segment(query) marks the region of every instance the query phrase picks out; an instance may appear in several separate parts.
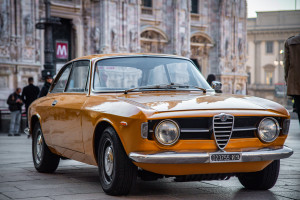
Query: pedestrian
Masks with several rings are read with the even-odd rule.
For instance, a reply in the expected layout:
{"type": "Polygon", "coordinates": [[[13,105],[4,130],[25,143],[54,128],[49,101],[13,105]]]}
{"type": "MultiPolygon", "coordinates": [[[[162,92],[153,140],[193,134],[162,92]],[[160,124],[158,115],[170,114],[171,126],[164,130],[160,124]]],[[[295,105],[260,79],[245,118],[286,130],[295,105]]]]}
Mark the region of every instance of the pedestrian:
{"type": "Polygon", "coordinates": [[[39,97],[41,97],[46,96],[48,92],[50,87],[53,80],[52,76],[48,75],[45,80],[45,82],[40,92],[39,97]]]}
{"type": "Polygon", "coordinates": [[[212,82],[216,80],[216,78],[214,74],[209,74],[207,78],[207,82],[208,82],[210,86],[212,86],[212,82]]]}
{"type": "Polygon", "coordinates": [[[29,77],[28,80],[28,85],[23,88],[22,97],[23,102],[25,103],[26,115],[26,117],[28,113],[28,109],[30,105],[33,101],[37,99],[40,91],[39,87],[33,85],[34,81],[33,77],[29,77]]]}
{"type": "Polygon", "coordinates": [[[299,123],[300,126],[300,34],[296,35],[298,36],[294,36],[287,39],[285,43],[284,57],[285,79],[287,86],[287,95],[292,97],[294,100],[295,108],[298,115],[299,123]]]}
{"type": "Polygon", "coordinates": [[[22,90],[20,89],[22,88],[17,88],[14,93],[10,94],[7,100],[7,104],[9,105],[9,110],[11,111],[11,115],[10,128],[8,136],[14,136],[12,135],[19,136],[20,136],[19,129],[20,129],[21,115],[21,111],[23,103],[21,95],[20,95],[22,90]]]}

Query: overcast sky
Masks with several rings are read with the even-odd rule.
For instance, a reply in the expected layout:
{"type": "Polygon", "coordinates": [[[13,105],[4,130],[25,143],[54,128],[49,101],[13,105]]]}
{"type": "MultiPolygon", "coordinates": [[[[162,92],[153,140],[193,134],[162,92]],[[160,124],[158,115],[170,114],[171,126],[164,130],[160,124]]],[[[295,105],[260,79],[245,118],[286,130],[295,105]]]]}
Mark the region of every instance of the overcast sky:
{"type": "Polygon", "coordinates": [[[256,12],[259,11],[269,11],[288,10],[295,10],[295,1],[296,3],[296,9],[299,10],[300,10],[300,0],[247,0],[248,12],[248,18],[250,18],[257,17],[256,12]]]}

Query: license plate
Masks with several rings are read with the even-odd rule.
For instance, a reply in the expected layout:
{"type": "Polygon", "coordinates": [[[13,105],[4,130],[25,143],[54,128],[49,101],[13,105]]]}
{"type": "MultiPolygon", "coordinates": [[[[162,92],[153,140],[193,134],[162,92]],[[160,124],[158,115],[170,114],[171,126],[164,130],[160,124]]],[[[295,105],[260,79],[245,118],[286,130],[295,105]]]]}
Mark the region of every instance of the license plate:
{"type": "Polygon", "coordinates": [[[239,153],[211,153],[210,156],[210,162],[214,163],[219,162],[240,162],[241,160],[241,154],[239,153]]]}

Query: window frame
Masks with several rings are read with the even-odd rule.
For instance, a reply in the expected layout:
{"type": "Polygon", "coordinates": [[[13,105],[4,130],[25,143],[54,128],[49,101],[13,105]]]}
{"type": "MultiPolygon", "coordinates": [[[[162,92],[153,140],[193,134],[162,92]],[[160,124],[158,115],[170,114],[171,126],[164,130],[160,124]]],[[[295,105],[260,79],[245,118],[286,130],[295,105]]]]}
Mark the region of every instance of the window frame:
{"type": "Polygon", "coordinates": [[[199,0],[194,0],[197,1],[197,7],[196,12],[193,12],[193,0],[191,0],[191,7],[190,14],[197,14],[195,15],[199,14],[199,0]]]}
{"type": "MultiPolygon", "coordinates": [[[[128,58],[145,57],[164,58],[169,58],[185,60],[190,62],[203,77],[205,82],[207,82],[203,75],[196,65],[195,66],[194,62],[187,58],[183,57],[170,56],[166,56],[160,55],[162,56],[152,55],[143,55],[125,56],[121,55],[119,56],[110,56],[93,59],[92,72],[91,71],[90,81],[90,85],[91,85],[90,89],[90,93],[96,94],[103,93],[124,93],[124,90],[109,90],[97,91],[94,89],[94,85],[95,69],[97,67],[97,63],[103,60],[121,58],[128,58]]],[[[207,91],[209,92],[214,89],[211,88],[208,88],[207,91]]]]}
{"type": "Polygon", "coordinates": [[[65,71],[68,66],[71,65],[71,67],[68,77],[67,82],[67,84],[70,76],[70,74],[73,66],[73,62],[69,62],[65,64],[61,69],[55,78],[52,85],[51,86],[49,93],[53,94],[60,93],[64,93],[66,86],[65,86],[63,91],[61,92],[53,92],[53,90],[57,83],[61,77],[61,76],[65,71]]]}
{"type": "Polygon", "coordinates": [[[60,93],[75,93],[84,94],[84,93],[88,94],[89,92],[90,86],[89,88],[90,83],[89,85],[91,78],[90,80],[91,71],[90,71],[92,66],[90,65],[92,64],[91,60],[87,59],[81,59],[79,60],[71,61],[65,64],[61,69],[55,78],[52,85],[51,86],[49,93],[53,94],[60,93]],[[89,66],[87,78],[86,84],[84,92],[66,92],[66,89],[69,83],[71,74],[73,70],[74,63],[79,61],[89,61],[89,66]],[[67,82],[64,88],[63,92],[52,92],[57,82],[58,81],[65,70],[71,63],[71,67],[70,72],[68,76],[67,82]]]}
{"type": "Polygon", "coordinates": [[[266,43],[265,47],[266,51],[265,50],[266,54],[273,54],[274,52],[274,41],[266,41],[266,43]],[[268,52],[268,44],[273,44],[269,46],[271,47],[271,50],[270,52],[268,52]]]}
{"type": "Polygon", "coordinates": [[[90,73],[91,65],[91,61],[86,59],[82,60],[77,60],[72,62],[72,66],[68,79],[67,83],[64,89],[64,92],[62,93],[88,93],[89,91],[89,83],[88,85],[89,81],[90,73]],[[83,61],[88,61],[89,63],[88,69],[88,73],[87,75],[85,87],[83,92],[79,92],[71,91],[73,92],[66,91],[67,87],[69,86],[71,75],[74,69],[74,66],[76,62],[80,62],[83,61]]]}

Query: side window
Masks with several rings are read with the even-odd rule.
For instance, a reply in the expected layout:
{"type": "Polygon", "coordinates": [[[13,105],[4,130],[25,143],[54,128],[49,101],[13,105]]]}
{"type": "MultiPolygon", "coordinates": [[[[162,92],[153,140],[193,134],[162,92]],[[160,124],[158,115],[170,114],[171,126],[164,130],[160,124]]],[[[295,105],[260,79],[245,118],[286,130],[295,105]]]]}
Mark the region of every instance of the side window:
{"type": "Polygon", "coordinates": [[[76,61],[78,62],[74,62],[70,77],[67,87],[66,92],[85,92],[87,89],[87,83],[88,79],[89,69],[90,62],[88,61],[76,61]]]}
{"type": "Polygon", "coordinates": [[[63,70],[64,70],[54,84],[54,86],[51,92],[52,93],[59,93],[64,92],[65,87],[67,83],[69,75],[72,65],[73,64],[70,64],[66,66],[63,70]]]}

